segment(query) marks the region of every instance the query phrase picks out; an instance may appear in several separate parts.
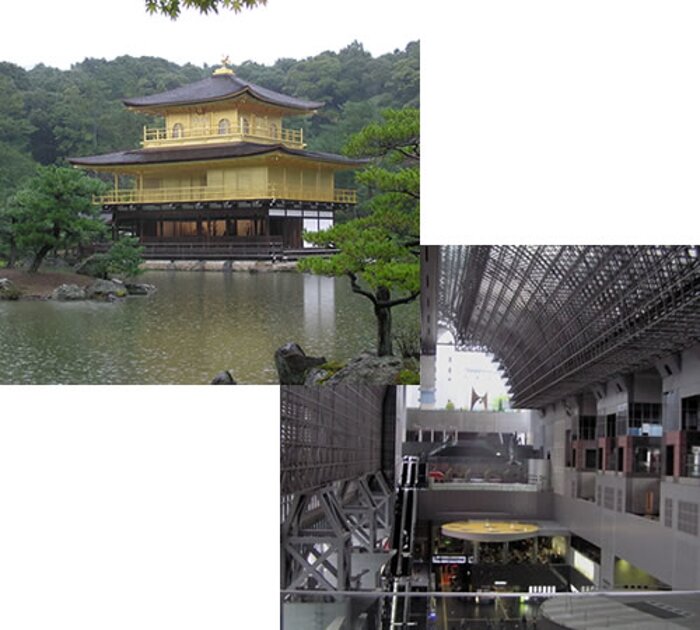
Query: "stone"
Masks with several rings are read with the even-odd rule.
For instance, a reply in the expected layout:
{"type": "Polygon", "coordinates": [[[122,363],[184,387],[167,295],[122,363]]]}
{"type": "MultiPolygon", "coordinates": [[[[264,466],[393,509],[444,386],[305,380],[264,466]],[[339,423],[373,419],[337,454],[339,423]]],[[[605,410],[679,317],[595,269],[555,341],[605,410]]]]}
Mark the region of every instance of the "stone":
{"type": "Polygon", "coordinates": [[[0,300],[18,300],[21,296],[21,292],[14,284],[10,279],[6,278],[0,278],[0,300]]]}
{"type": "Polygon", "coordinates": [[[51,297],[52,299],[60,301],[65,301],[86,300],[86,293],[84,289],[75,284],[62,284],[53,290],[51,297]]]}
{"type": "Polygon", "coordinates": [[[285,385],[303,385],[306,379],[308,370],[326,363],[325,357],[313,357],[307,356],[301,347],[297,343],[290,342],[276,350],[274,356],[280,384],[285,385]]]}
{"type": "Polygon", "coordinates": [[[86,294],[89,299],[99,299],[111,301],[117,298],[121,298],[127,296],[127,291],[123,284],[108,280],[99,279],[87,287],[86,294]]]}
{"type": "Polygon", "coordinates": [[[210,384],[213,385],[235,385],[237,384],[230,370],[224,370],[216,375],[210,384]]]}
{"type": "Polygon", "coordinates": [[[155,285],[144,283],[125,283],[126,292],[130,295],[144,295],[148,296],[156,292],[157,289],[155,285]]]}
{"type": "MultiPolygon", "coordinates": [[[[347,365],[322,382],[327,385],[332,385],[343,382],[360,383],[378,385],[387,385],[396,384],[400,373],[404,366],[403,358],[392,356],[379,357],[367,352],[349,361],[347,365]]],[[[318,377],[309,373],[307,385],[313,382],[318,383],[318,377]]]]}

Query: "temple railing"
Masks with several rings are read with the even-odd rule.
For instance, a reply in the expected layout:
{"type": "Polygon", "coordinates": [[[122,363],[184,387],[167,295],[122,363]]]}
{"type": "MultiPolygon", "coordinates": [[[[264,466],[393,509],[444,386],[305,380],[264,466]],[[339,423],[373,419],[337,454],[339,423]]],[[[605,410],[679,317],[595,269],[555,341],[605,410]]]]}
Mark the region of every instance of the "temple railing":
{"type": "Polygon", "coordinates": [[[266,186],[245,188],[234,188],[222,186],[200,186],[142,189],[115,190],[103,195],[93,197],[93,203],[103,205],[146,204],[152,203],[195,202],[237,200],[270,199],[340,203],[354,204],[357,200],[356,191],[349,189],[333,189],[329,191],[318,191],[312,187],[292,186],[278,186],[270,184],[266,186]]]}
{"type": "Polygon", "coordinates": [[[269,125],[231,124],[223,127],[201,127],[173,129],[163,128],[144,127],[142,144],[144,148],[148,148],[181,145],[245,141],[275,144],[282,144],[294,148],[304,148],[303,129],[291,129],[269,125]]]}
{"type": "Polygon", "coordinates": [[[266,236],[264,237],[251,237],[230,239],[220,239],[200,240],[196,239],[182,240],[174,239],[166,241],[142,240],[141,244],[144,248],[143,255],[146,259],[165,259],[169,260],[184,259],[263,259],[280,257],[285,253],[281,237],[266,236]]]}

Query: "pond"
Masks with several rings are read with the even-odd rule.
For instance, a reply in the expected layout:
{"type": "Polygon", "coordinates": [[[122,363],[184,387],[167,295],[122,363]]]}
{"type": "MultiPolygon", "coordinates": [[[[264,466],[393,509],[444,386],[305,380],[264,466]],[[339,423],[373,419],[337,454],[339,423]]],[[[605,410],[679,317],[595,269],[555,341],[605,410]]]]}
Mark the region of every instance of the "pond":
{"type": "MultiPolygon", "coordinates": [[[[133,297],[117,303],[32,301],[0,302],[0,384],[207,384],[220,370],[229,369],[240,384],[277,383],[273,352],[287,341],[297,341],[308,355],[345,360],[363,351],[376,348],[376,329],[370,301],[351,292],[348,280],[284,272],[262,273],[236,273],[167,271],[145,273],[139,281],[155,284],[159,290],[152,297],[133,297]]],[[[417,331],[419,306],[416,302],[393,309],[394,330],[411,325],[417,331]]]]}

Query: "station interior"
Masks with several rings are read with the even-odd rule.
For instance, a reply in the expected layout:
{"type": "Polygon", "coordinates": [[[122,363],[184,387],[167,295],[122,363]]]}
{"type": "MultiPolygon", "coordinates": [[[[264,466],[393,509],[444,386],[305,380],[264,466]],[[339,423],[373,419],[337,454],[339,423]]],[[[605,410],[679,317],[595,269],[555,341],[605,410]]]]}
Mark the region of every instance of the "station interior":
{"type": "Polygon", "coordinates": [[[697,628],[700,624],[700,431],[700,253],[697,247],[585,246],[423,247],[421,387],[344,385],[331,388],[294,386],[281,387],[281,622],[285,630],[524,628],[697,628]],[[440,356],[445,344],[452,353],[480,352],[490,356],[508,395],[488,402],[485,385],[440,356]],[[465,401],[444,403],[444,391],[451,386],[465,401]]]}

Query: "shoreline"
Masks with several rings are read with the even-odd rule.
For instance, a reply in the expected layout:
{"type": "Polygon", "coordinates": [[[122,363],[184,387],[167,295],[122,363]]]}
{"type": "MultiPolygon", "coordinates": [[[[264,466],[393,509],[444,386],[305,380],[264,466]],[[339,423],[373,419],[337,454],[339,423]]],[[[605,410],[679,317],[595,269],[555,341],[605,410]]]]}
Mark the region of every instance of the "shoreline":
{"type": "MultiPolygon", "coordinates": [[[[15,269],[0,268],[0,278],[6,278],[20,291],[20,295],[10,298],[0,297],[3,301],[24,300],[49,300],[53,290],[63,284],[74,284],[83,289],[98,280],[92,276],[77,274],[70,268],[58,268],[47,265],[44,270],[31,274],[23,269],[15,269]]],[[[282,261],[274,262],[267,260],[252,261],[248,260],[185,260],[171,261],[147,260],[140,265],[143,272],[160,271],[239,273],[298,273],[296,261],[282,261]]]]}

